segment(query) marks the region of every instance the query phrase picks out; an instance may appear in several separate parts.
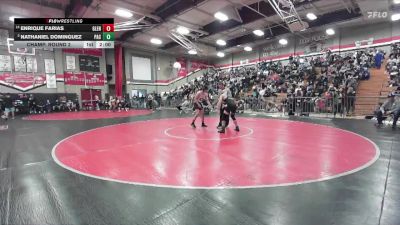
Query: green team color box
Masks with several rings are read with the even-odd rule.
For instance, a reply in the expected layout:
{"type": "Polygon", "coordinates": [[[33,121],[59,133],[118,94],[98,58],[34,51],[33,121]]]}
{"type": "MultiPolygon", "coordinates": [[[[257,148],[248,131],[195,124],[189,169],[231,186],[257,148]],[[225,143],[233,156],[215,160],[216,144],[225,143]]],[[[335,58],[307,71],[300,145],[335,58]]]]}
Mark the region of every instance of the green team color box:
{"type": "Polygon", "coordinates": [[[114,32],[103,32],[102,40],[105,41],[114,41],[114,36],[115,38],[114,32]]]}

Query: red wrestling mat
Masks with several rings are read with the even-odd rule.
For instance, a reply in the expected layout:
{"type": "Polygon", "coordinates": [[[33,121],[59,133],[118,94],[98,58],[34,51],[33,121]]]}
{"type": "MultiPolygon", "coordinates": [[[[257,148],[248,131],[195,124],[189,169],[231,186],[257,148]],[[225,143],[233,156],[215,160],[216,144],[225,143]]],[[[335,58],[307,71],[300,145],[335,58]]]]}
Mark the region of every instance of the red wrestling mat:
{"type": "Polygon", "coordinates": [[[80,120],[99,119],[116,118],[136,116],[142,115],[146,115],[151,113],[151,111],[147,110],[135,110],[116,112],[110,112],[107,110],[102,110],[100,111],[91,111],[69,112],[52,113],[46,114],[40,114],[30,115],[26,117],[23,118],[26,120],[80,120]]]}
{"type": "Polygon", "coordinates": [[[379,156],[379,149],[368,139],[351,132],[326,126],[308,123],[266,119],[238,118],[241,132],[235,132],[232,124],[225,134],[218,134],[216,128],[217,120],[213,118],[205,118],[209,128],[200,128],[200,121],[197,122],[198,128],[194,129],[190,127],[190,119],[167,119],[135,122],[104,127],[77,134],[63,140],[54,147],[52,154],[57,163],[67,169],[86,176],[117,182],[154,186],[181,188],[245,188],[292,185],[326,180],[356,172],[371,165],[379,156]]]}

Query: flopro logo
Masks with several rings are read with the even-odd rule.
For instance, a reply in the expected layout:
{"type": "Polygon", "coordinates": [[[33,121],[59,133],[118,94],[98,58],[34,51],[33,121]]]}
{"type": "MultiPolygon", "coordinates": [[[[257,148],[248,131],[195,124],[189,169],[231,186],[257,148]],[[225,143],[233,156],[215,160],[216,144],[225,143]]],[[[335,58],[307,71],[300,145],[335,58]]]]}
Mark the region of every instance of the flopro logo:
{"type": "Polygon", "coordinates": [[[371,19],[378,19],[387,18],[388,16],[388,12],[386,11],[368,11],[367,14],[368,12],[368,17],[366,18],[371,19]]]}

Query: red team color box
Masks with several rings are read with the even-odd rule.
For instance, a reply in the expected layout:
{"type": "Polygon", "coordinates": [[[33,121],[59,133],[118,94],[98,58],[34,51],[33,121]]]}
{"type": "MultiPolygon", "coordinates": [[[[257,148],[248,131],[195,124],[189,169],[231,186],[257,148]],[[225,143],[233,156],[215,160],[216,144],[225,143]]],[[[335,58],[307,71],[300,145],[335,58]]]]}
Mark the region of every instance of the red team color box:
{"type": "Polygon", "coordinates": [[[114,32],[114,24],[103,24],[103,32],[114,32]]]}

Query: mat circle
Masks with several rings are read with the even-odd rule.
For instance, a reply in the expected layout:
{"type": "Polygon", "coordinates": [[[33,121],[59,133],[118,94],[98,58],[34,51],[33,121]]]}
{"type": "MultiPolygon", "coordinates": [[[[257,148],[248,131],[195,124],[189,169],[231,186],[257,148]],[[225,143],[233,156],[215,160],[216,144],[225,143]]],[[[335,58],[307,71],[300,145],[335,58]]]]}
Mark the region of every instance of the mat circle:
{"type": "Polygon", "coordinates": [[[193,140],[214,141],[229,140],[237,138],[241,138],[249,136],[254,132],[251,128],[245,127],[241,127],[239,132],[235,131],[233,127],[227,128],[224,134],[219,133],[215,132],[210,132],[209,129],[205,129],[201,127],[196,129],[192,128],[187,125],[183,125],[179,126],[168,128],[163,132],[169,137],[176,138],[178,139],[193,140]]]}

